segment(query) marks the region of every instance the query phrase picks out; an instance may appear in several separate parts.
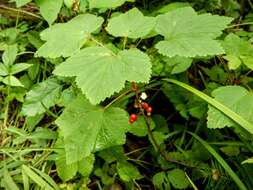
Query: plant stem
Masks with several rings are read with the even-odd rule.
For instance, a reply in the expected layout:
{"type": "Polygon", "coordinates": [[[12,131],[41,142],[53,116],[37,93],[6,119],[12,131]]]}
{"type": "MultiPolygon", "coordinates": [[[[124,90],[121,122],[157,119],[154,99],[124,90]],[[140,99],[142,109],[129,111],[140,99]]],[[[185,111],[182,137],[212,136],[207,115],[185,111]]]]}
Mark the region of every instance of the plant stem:
{"type": "Polygon", "coordinates": [[[175,160],[172,159],[167,156],[164,150],[161,149],[154,136],[153,135],[152,130],[150,126],[149,119],[148,120],[147,115],[146,117],[143,111],[142,112],[143,116],[148,130],[148,133],[155,147],[159,153],[166,161],[182,165],[188,167],[196,167],[192,165],[189,165],[185,163],[175,160]]]}

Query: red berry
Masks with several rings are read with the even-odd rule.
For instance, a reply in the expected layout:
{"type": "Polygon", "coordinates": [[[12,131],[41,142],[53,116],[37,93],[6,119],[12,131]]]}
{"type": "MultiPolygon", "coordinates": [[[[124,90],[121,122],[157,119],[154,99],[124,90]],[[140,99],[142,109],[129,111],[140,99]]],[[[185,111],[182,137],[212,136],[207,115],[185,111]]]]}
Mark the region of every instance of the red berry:
{"type": "Polygon", "coordinates": [[[129,123],[131,124],[135,122],[135,120],[129,119],[129,123]]]}
{"type": "Polygon", "coordinates": [[[151,113],[152,111],[152,106],[151,108],[150,106],[146,109],[147,113],[151,113]]]}
{"type": "Polygon", "coordinates": [[[148,103],[144,102],[142,104],[143,109],[147,110],[149,106],[148,103]]]}
{"type": "Polygon", "coordinates": [[[137,120],[137,115],[135,114],[131,114],[130,116],[130,120],[135,121],[137,120]]]}

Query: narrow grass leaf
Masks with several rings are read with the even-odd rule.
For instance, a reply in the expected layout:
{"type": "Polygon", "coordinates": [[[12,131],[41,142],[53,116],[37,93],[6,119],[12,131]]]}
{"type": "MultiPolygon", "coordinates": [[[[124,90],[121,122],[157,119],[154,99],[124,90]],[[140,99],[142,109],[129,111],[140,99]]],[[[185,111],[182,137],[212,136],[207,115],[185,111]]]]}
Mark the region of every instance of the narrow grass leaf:
{"type": "Polygon", "coordinates": [[[189,132],[188,133],[190,134],[197,140],[208,150],[210,154],[212,154],[215,158],[221,165],[234,181],[237,185],[240,190],[247,190],[246,186],[243,183],[240,179],[236,174],[226,162],[215,150],[215,149],[210,146],[207,142],[202,139],[197,135],[193,133],[189,132]]]}

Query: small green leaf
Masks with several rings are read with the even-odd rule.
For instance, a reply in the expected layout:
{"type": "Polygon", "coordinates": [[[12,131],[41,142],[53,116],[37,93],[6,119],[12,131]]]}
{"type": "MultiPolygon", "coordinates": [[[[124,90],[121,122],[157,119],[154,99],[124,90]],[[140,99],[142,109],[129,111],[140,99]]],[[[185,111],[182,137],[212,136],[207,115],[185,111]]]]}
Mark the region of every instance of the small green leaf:
{"type": "Polygon", "coordinates": [[[240,56],[240,57],[244,64],[245,65],[250,69],[253,70],[253,57],[251,56],[240,56]]]}
{"type": "Polygon", "coordinates": [[[3,63],[7,66],[12,65],[14,62],[17,56],[18,51],[17,46],[16,44],[14,45],[7,46],[7,47],[4,52],[2,56],[3,63]]]}
{"type": "Polygon", "coordinates": [[[125,142],[125,132],[127,132],[128,124],[128,118],[127,113],[123,110],[119,108],[109,108],[105,110],[99,106],[94,106],[89,103],[85,97],[80,95],[77,99],[67,106],[62,115],[56,120],[56,124],[60,127],[61,133],[64,138],[64,143],[66,154],[66,160],[67,164],[70,164],[79,161],[88,156],[92,153],[112,146],[124,144],[125,142]]]}
{"type": "Polygon", "coordinates": [[[234,55],[225,55],[227,56],[222,56],[228,61],[228,65],[229,69],[234,70],[238,68],[241,64],[242,63],[239,57],[238,57],[234,55]]]}
{"type": "Polygon", "coordinates": [[[23,84],[19,81],[20,80],[13,76],[7,76],[1,81],[7,85],[12,86],[16,86],[23,87],[23,84]]]}
{"type": "Polygon", "coordinates": [[[227,60],[228,60],[228,65],[231,70],[235,70],[236,69],[243,63],[250,69],[253,69],[253,59],[252,55],[253,53],[253,49],[251,43],[240,37],[232,33],[228,34],[222,43],[222,45],[226,53],[227,54],[223,57],[227,60]]]}
{"type": "Polygon", "coordinates": [[[79,15],[75,17],[71,20],[66,23],[60,24],[56,24],[48,28],[41,33],[41,39],[47,42],[41,46],[36,53],[36,56],[43,57],[56,58],[62,56],[67,57],[74,54],[76,52],[82,47],[87,40],[90,34],[98,29],[102,25],[103,21],[103,17],[98,17],[94,15],[88,14],[82,14],[84,15],[79,15]]]}
{"type": "Polygon", "coordinates": [[[230,157],[233,156],[238,156],[240,154],[240,150],[239,147],[235,146],[223,146],[225,147],[221,147],[220,150],[228,156],[230,157]]]}
{"type": "Polygon", "coordinates": [[[10,71],[9,75],[10,74],[13,75],[23,71],[27,69],[32,66],[32,64],[22,63],[18,63],[13,65],[12,64],[10,71]]]}
{"type": "MultiPolygon", "coordinates": [[[[129,132],[139,137],[143,137],[147,135],[148,134],[148,130],[144,117],[140,116],[141,117],[138,117],[137,121],[131,124],[130,124],[129,128],[129,132]]],[[[153,129],[155,128],[155,125],[153,121],[152,121],[150,126],[152,130],[153,129]]]]}
{"type": "Polygon", "coordinates": [[[167,171],[168,178],[173,187],[177,189],[183,189],[187,188],[190,184],[183,170],[179,169],[174,169],[172,170],[168,172],[167,171]]]}
{"type": "Polygon", "coordinates": [[[101,0],[103,1],[99,0],[88,0],[89,4],[89,7],[92,8],[115,8],[122,5],[123,4],[128,0],[101,0]]]}
{"type": "Polygon", "coordinates": [[[224,51],[220,44],[216,39],[233,19],[228,17],[225,17],[214,15],[207,13],[198,15],[192,8],[189,7],[185,8],[180,8],[157,17],[157,24],[155,29],[157,33],[162,35],[165,39],[157,43],[156,47],[161,54],[171,57],[176,56],[191,57],[213,55],[221,54],[225,52],[224,51]]]}
{"type": "Polygon", "coordinates": [[[127,12],[118,16],[111,18],[106,29],[110,34],[116,37],[117,37],[140,38],[145,36],[148,35],[153,28],[155,24],[155,18],[151,17],[147,17],[143,16],[142,12],[140,12],[137,8],[133,8],[127,12]]]}
{"type": "Polygon", "coordinates": [[[8,68],[5,64],[1,63],[0,64],[0,76],[7,76],[9,73],[8,68]]]}
{"type": "Polygon", "coordinates": [[[49,108],[55,105],[57,101],[60,96],[61,86],[56,79],[52,78],[53,79],[48,79],[44,81],[33,86],[33,87],[27,94],[21,111],[23,115],[30,116],[34,116],[38,114],[44,113],[46,111],[44,107],[49,108]]]}
{"type": "Polygon", "coordinates": [[[119,92],[123,88],[126,81],[144,82],[148,82],[151,74],[151,65],[149,57],[144,53],[137,49],[132,49],[121,51],[117,54],[115,54],[108,49],[104,47],[90,47],[83,49],[78,53],[74,55],[58,66],[56,68],[53,73],[60,76],[76,76],[76,82],[86,96],[92,104],[98,104],[106,98],[112,96],[115,92],[119,92]]]}
{"type": "Polygon", "coordinates": [[[157,189],[164,190],[170,190],[171,188],[170,189],[170,184],[167,176],[165,172],[160,172],[158,173],[157,173],[153,176],[152,181],[154,185],[157,189]]]}
{"type": "Polygon", "coordinates": [[[63,3],[63,0],[36,0],[36,4],[40,7],[40,12],[43,17],[48,23],[50,26],[57,18],[63,3]]]}
{"type": "Polygon", "coordinates": [[[117,163],[117,170],[120,177],[123,181],[130,182],[132,180],[137,180],[142,178],[142,176],[139,172],[137,168],[128,162],[126,161],[121,161],[117,163]]]}

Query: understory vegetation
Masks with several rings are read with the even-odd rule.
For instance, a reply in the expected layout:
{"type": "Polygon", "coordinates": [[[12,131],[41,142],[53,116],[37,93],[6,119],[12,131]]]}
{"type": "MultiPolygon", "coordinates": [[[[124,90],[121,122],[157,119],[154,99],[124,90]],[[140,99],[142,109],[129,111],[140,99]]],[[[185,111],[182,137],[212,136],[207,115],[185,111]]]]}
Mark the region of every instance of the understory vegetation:
{"type": "Polygon", "coordinates": [[[253,3],[249,0],[81,0],[0,0],[0,7],[0,189],[13,190],[86,190],[90,189],[121,190],[169,190],[178,189],[211,190],[253,190],[253,184],[253,58],[253,3]]]}

